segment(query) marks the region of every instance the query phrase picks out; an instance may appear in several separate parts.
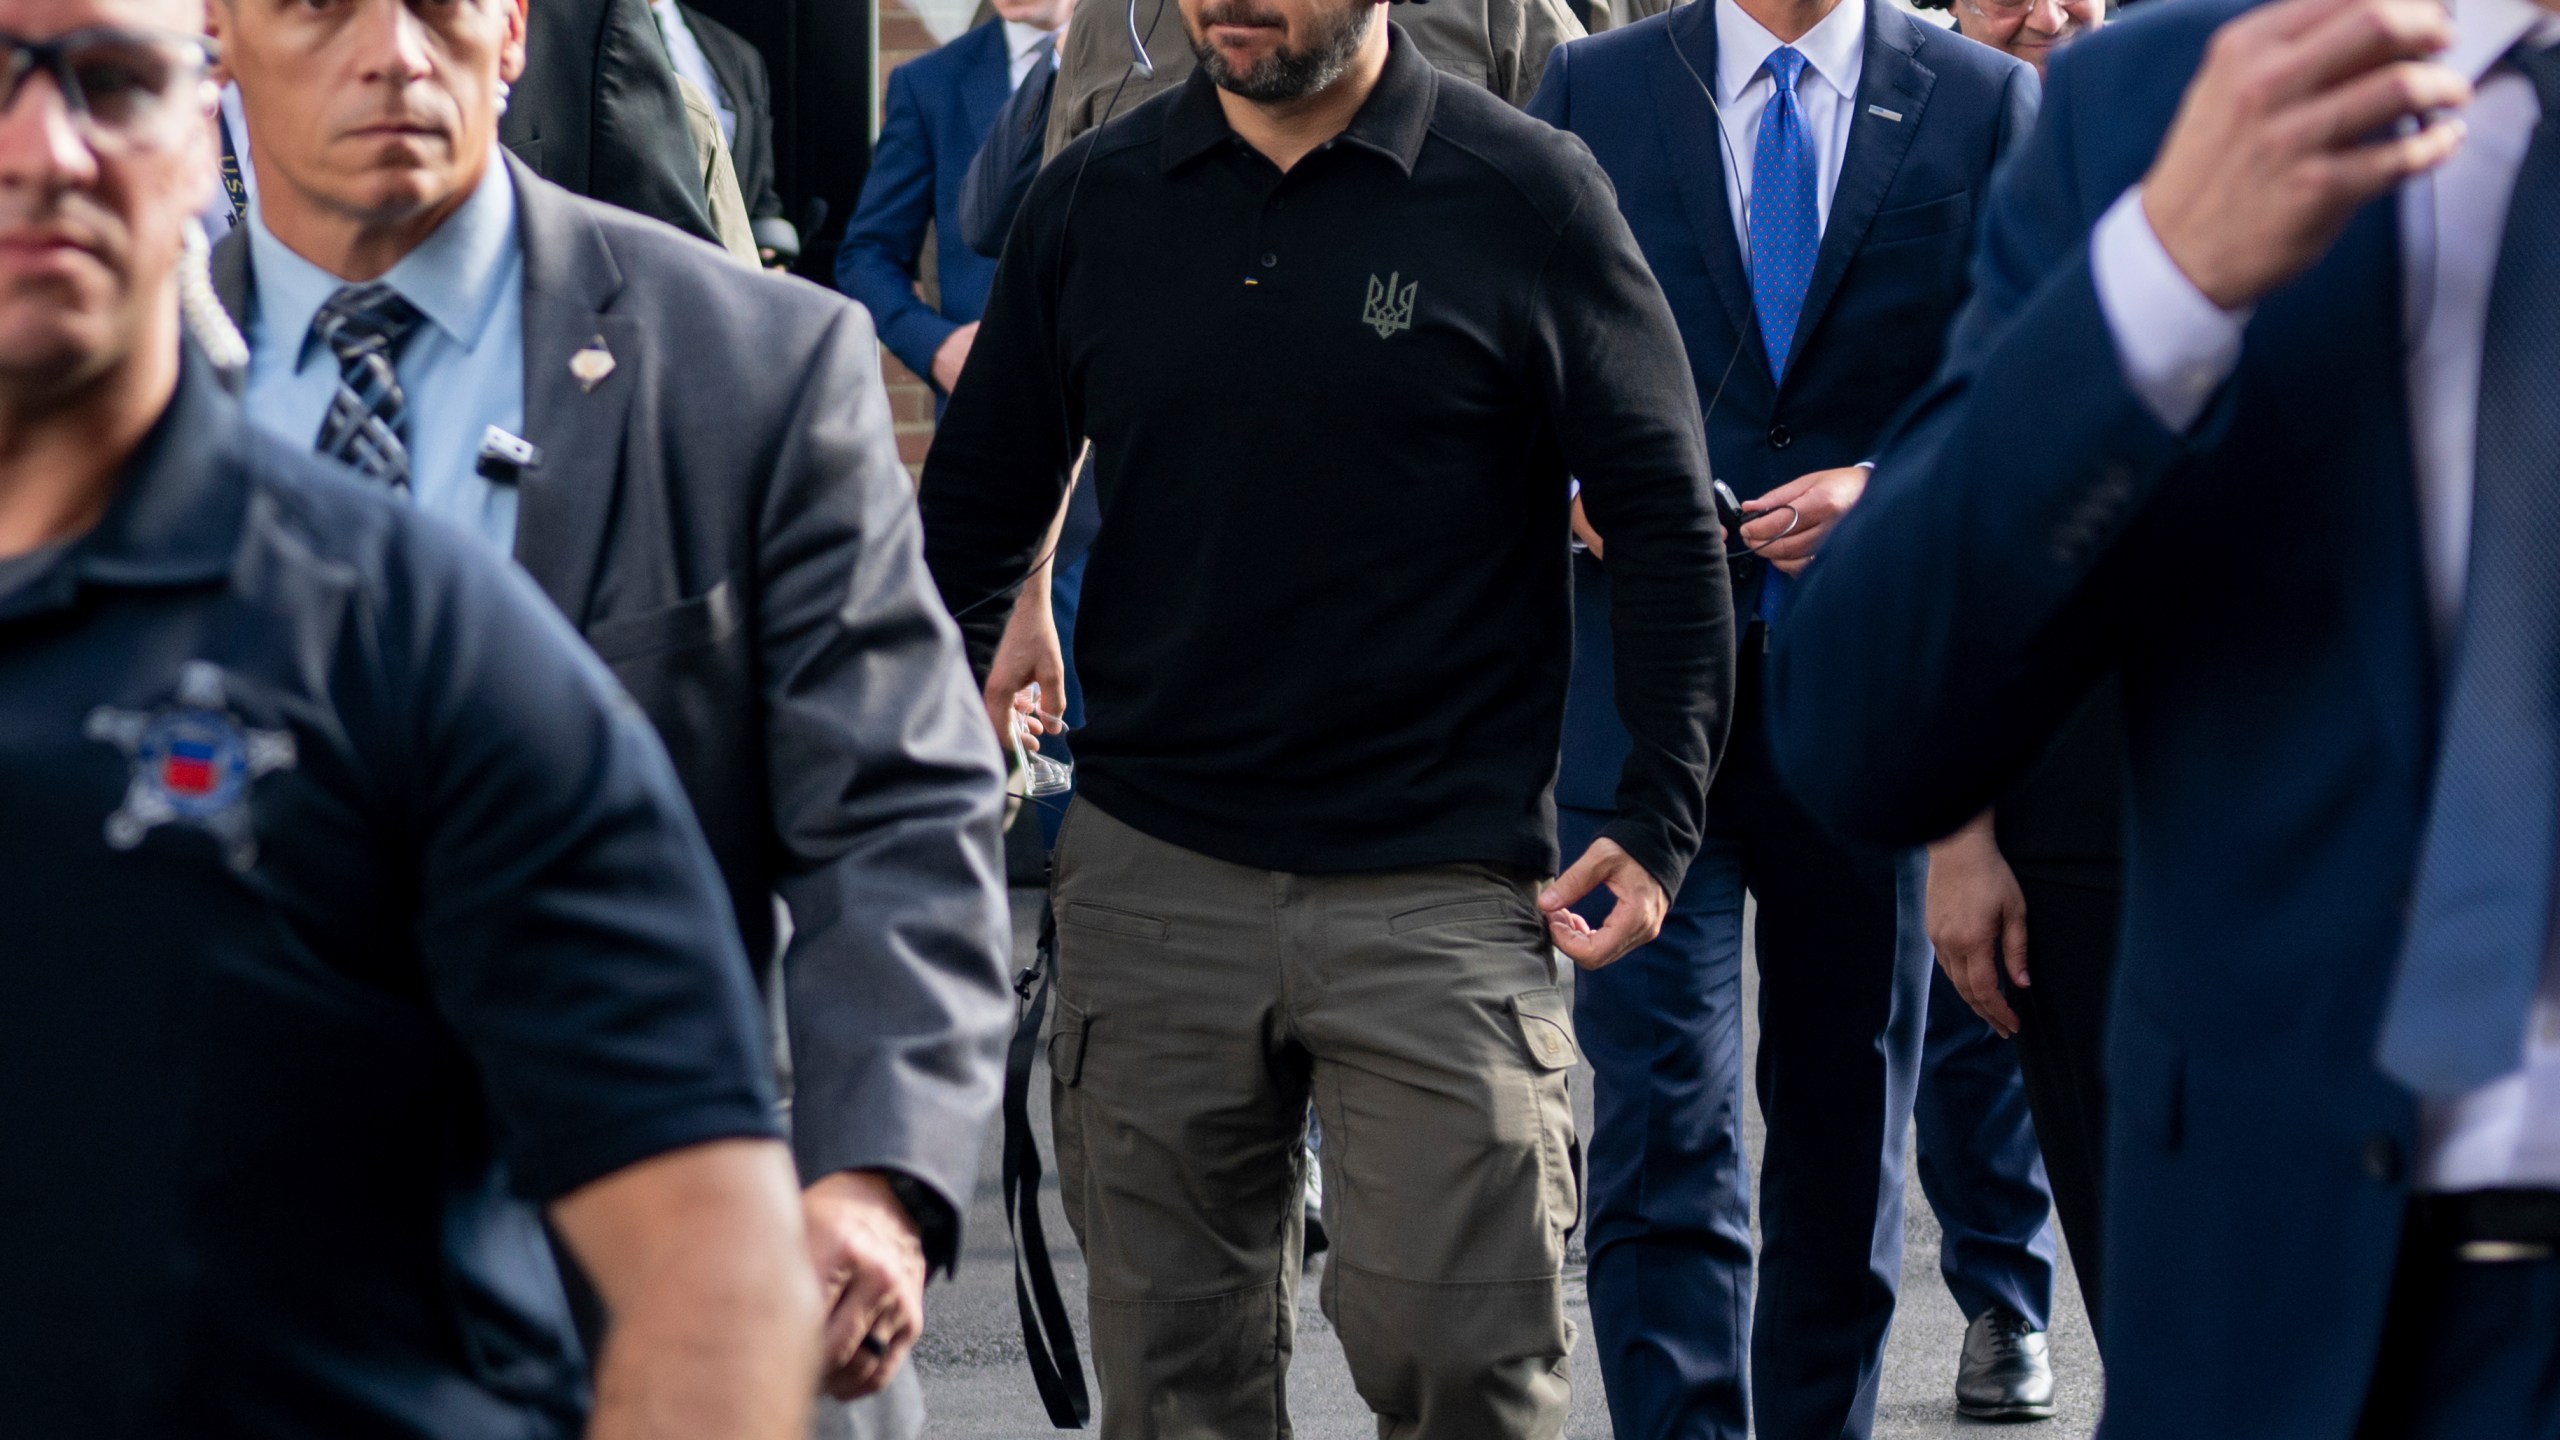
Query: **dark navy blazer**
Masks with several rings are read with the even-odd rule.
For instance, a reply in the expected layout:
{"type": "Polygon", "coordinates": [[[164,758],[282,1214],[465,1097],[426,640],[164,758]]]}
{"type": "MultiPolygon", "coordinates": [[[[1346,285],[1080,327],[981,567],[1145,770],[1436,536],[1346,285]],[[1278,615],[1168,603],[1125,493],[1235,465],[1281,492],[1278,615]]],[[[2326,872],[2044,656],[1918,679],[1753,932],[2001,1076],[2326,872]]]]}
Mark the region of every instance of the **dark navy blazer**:
{"type": "Polygon", "coordinates": [[[992,20],[891,71],[883,121],[863,188],[835,262],[838,288],[870,309],[883,342],[910,370],[930,380],[932,356],[952,331],[981,317],[995,264],[964,244],[958,210],[968,167],[1010,93],[1009,54],[1003,24],[992,20]],[[917,296],[915,285],[928,222],[933,227],[940,303],[938,311],[917,296]]]}
{"type": "MultiPolygon", "coordinates": [[[[1885,0],[1870,0],[1857,110],[1782,386],[1771,379],[1726,189],[1729,175],[1709,94],[1717,53],[1713,3],[1697,3],[1557,48],[1528,111],[1588,143],[1617,188],[1619,204],[1676,315],[1707,424],[1715,472],[1746,500],[1809,472],[1870,459],[1894,413],[1935,371],[1948,325],[1966,295],[1966,264],[1996,162],[2026,137],[2039,92],[2030,66],[1904,14],[1885,0]]],[[[1609,695],[1604,586],[1587,561],[1577,567],[1577,653],[1558,803],[1610,810],[1626,742],[1609,695]]]]}
{"type": "Polygon", "coordinates": [[[2435,744],[2433,684],[2403,368],[2397,222],[2390,197],[2368,206],[2316,267],[2257,306],[2237,372],[2190,435],[2168,434],[2126,385],[2093,285],[2087,236],[2096,219],[2149,166],[2207,39],[2240,0],[2182,0],[2079,43],[2057,61],[2039,128],[1994,193],[1969,303],[1932,392],[1896,430],[1866,497],[1810,570],[1775,646],[1772,735],[1791,787],[1831,824],[1874,839],[1916,843],[1948,832],[1981,808],[2106,669],[2121,673],[2131,757],[2126,933],[2107,1053],[2111,1084],[2106,1286],[2110,1440],[2217,1433],[2271,1440],[2351,1435],[2380,1338],[2404,1209],[2416,1106],[2373,1062],[2380,1009],[2399,946],[2435,744]]]}

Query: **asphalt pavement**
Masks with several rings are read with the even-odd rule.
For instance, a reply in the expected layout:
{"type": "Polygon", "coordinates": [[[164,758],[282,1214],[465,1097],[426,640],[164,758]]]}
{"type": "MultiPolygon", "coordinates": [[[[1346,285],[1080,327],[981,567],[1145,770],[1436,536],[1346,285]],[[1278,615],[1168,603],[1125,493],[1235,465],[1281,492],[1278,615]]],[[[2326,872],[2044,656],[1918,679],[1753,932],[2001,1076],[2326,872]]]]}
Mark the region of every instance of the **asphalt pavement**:
{"type": "MultiPolygon", "coordinates": [[[[1012,1288],[1010,1252],[999,1192],[997,1136],[990,1135],[957,1280],[938,1283],[929,1296],[928,1328],[914,1355],[929,1413],[926,1434],[939,1440],[1032,1440],[1052,1434],[1025,1362],[1012,1288]]],[[[1902,1299],[1882,1375],[1876,1434],[1880,1440],[1928,1440],[1961,1435],[1981,1440],[2003,1431],[2019,1440],[2085,1440],[2095,1428],[2101,1388],[2095,1349],[2065,1256],[2051,1342],[2060,1385],[2060,1414],[2055,1420],[2018,1426],[1984,1426],[1955,1414],[1952,1385],[1965,1322],[1937,1274],[1939,1231],[1915,1180],[1909,1188],[1902,1299]]],[[[1290,1380],[1291,1416],[1297,1434],[1327,1440],[1374,1436],[1374,1421],[1356,1394],[1332,1330],[1318,1311],[1313,1274],[1302,1287],[1298,1345],[1290,1380]]],[[[1568,1440],[1610,1440],[1610,1424],[1592,1347],[1576,1246],[1567,1303],[1582,1337],[1573,1355],[1574,1398],[1568,1440]]],[[[1048,1230],[1060,1279],[1083,1337],[1083,1268],[1057,1204],[1053,1173],[1045,1197],[1048,1230]]],[[[1037,918],[1037,892],[1014,893],[1018,958],[1026,963],[1037,918]]],[[[1035,1077],[1034,1121],[1048,1155],[1045,1073],[1035,1077]]],[[[1588,1130],[1590,1082],[1587,1068],[1573,1078],[1577,1107],[1588,1130]]],[[[1754,1118],[1749,1139],[1756,1164],[1762,1141],[1754,1118]]],[[[1755,1009],[1746,997],[1746,1024],[1755,1009]]]]}

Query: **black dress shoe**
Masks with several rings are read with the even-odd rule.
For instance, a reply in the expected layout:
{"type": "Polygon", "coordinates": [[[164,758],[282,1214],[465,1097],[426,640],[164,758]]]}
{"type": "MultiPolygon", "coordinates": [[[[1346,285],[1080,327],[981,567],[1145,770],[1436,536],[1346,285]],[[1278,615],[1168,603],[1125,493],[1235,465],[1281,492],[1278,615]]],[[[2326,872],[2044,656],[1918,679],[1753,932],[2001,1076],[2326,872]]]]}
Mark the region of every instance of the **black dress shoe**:
{"type": "Polygon", "coordinates": [[[1967,1328],[1956,1385],[1959,1414],[1972,1419],[1994,1421],[2029,1421],[2053,1418],[2055,1385],[2049,1357],[2047,1336],[2014,1312],[1996,1308],[1975,1319],[1967,1328]]]}

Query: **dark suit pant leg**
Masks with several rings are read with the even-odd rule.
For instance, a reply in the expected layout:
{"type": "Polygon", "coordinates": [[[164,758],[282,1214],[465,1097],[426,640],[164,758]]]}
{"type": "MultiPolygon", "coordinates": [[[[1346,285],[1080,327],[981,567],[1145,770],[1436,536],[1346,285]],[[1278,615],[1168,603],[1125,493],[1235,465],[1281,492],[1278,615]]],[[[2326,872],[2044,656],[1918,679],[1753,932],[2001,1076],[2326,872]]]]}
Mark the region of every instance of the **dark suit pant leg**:
{"type": "Polygon", "coordinates": [[[2357,1440],[2560,1440],[2560,1258],[2490,1264],[2455,1260],[2443,1247],[2409,1246],[2401,1259],[2372,1394],[2357,1440]]]}
{"type": "Polygon", "coordinates": [[[2053,1198],[2084,1305],[2094,1331],[2101,1325],[2103,1272],[2101,1206],[2106,1100],[2101,1054],[2122,911],[2120,892],[2103,886],[2046,879],[2023,867],[2018,875],[2029,913],[2031,986],[2009,991],[2022,1025],[2015,1045],[2053,1198]]]}
{"type": "Polygon", "coordinates": [[[1819,827],[1771,776],[1756,703],[1744,702],[1711,809],[1738,818],[1744,829],[1744,881],[1758,900],[1756,939],[1761,1027],[1754,1078],[1768,1132],[1761,1189],[1763,1246],[1753,1334],[1752,1389],[1758,1434],[1768,1440],[1863,1440],[1872,1433],[1883,1354],[1902,1269],[1904,1158],[1921,1059],[1931,955],[1922,925],[1925,856],[1845,843],[1819,827]]]}
{"type": "MultiPolygon", "coordinates": [[[[1575,1017],[1584,1052],[1594,1069],[1595,1126],[1587,1150],[1587,1280],[1599,1364],[1617,1440],[1745,1440],[1752,1263],[1748,1172],[1742,1125],[1741,889],[1738,853],[1713,832],[1678,892],[1660,938],[1602,970],[1576,976],[1575,1017]]],[[[1567,858],[1582,854],[1610,815],[1559,806],[1559,836],[1567,858]]],[[[1605,898],[1583,911],[1596,925],[1611,906],[1605,898]]]]}
{"type": "Polygon", "coordinates": [[[2050,1327],[2054,1282],[2053,1204],[2015,1048],[1969,1007],[1940,970],[1932,966],[1923,1068],[1915,1112],[1916,1156],[1922,1188],[1941,1228],[1941,1272],[1960,1310],[1971,1320],[1996,1307],[2014,1311],[2040,1331],[2050,1327]]]}

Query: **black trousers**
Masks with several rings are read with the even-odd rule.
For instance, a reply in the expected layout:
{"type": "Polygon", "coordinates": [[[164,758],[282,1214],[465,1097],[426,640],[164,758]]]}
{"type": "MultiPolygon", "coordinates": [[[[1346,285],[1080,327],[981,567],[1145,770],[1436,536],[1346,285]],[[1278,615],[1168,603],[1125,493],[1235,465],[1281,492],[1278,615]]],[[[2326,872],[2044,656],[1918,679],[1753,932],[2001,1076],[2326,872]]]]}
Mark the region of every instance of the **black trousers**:
{"type": "Polygon", "coordinates": [[[2101,1209],[2106,1099],[2101,1053],[2117,951],[2121,893],[2106,883],[2102,866],[2040,867],[2023,861],[2015,866],[2027,908],[2031,986],[2008,992],[2022,1023],[2015,1044],[2052,1193],[2088,1315],[2103,1347],[2101,1209]]]}
{"type": "Polygon", "coordinates": [[[2447,1247],[2413,1234],[2400,1259],[2384,1339],[2358,1440],[2560,1440],[2560,1258],[2486,1264],[2456,1259],[2447,1247]]]}

